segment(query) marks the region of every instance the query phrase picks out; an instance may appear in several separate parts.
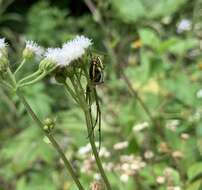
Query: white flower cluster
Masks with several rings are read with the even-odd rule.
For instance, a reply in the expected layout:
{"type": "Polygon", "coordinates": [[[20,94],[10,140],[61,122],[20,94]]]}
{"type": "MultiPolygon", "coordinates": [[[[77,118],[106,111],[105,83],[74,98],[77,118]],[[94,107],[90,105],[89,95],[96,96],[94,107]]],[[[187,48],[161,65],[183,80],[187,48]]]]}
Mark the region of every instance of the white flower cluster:
{"type": "Polygon", "coordinates": [[[129,141],[122,141],[124,142],[119,142],[115,144],[114,144],[113,148],[116,150],[121,150],[127,148],[129,143],[127,142],[129,141]]]}
{"type": "MultiPolygon", "coordinates": [[[[48,60],[60,67],[68,66],[72,61],[77,60],[77,59],[82,57],[85,52],[85,51],[92,43],[91,39],[88,38],[83,36],[76,36],[74,39],[63,44],[62,48],[48,48],[44,54],[44,49],[35,42],[31,40],[28,40],[26,41],[25,52],[29,54],[30,52],[35,55],[39,58],[43,57],[48,60]]],[[[6,43],[4,38],[0,38],[0,50],[2,50],[7,47],[7,43],[6,43]]],[[[0,51],[0,57],[2,56],[2,52],[0,51]]]]}
{"type": "Polygon", "coordinates": [[[5,42],[5,38],[0,38],[0,50],[4,49],[5,47],[6,49],[7,43],[5,42]]]}
{"type": "Polygon", "coordinates": [[[137,155],[137,157],[133,155],[122,155],[120,158],[120,162],[115,168],[115,170],[120,172],[121,174],[120,178],[123,182],[127,182],[130,176],[132,176],[138,173],[138,171],[139,171],[146,166],[146,164],[139,155],[138,157],[137,155]]]}
{"type": "Polygon", "coordinates": [[[68,66],[72,61],[76,60],[81,57],[82,57],[85,52],[86,49],[92,44],[91,40],[83,36],[77,36],[76,38],[70,41],[63,44],[62,48],[48,48],[45,54],[45,58],[46,58],[54,62],[55,62],[55,64],[61,67],[68,66]]]}
{"type": "Polygon", "coordinates": [[[26,45],[25,50],[26,48],[29,52],[30,51],[38,57],[40,58],[43,54],[44,53],[44,49],[41,47],[35,42],[31,40],[27,40],[26,43],[26,45]]]}
{"type": "Polygon", "coordinates": [[[181,20],[182,21],[178,24],[177,28],[177,32],[179,33],[183,33],[182,32],[191,30],[191,25],[192,25],[191,21],[187,19],[185,19],[181,20]]]}

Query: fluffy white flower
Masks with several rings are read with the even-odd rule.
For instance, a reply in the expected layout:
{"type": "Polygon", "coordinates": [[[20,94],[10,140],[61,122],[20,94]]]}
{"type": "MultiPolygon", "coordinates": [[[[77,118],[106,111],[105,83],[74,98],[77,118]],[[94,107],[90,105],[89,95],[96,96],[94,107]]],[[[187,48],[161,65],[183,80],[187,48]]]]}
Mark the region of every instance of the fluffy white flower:
{"type": "Polygon", "coordinates": [[[0,49],[2,49],[6,48],[7,44],[5,41],[5,38],[0,38],[0,49]]]}
{"type": "Polygon", "coordinates": [[[65,61],[65,55],[63,53],[61,48],[48,48],[45,53],[44,55],[46,59],[47,59],[53,62],[58,65],[63,65],[65,61]]]}
{"type": "Polygon", "coordinates": [[[87,145],[79,148],[78,153],[79,155],[83,155],[89,153],[91,151],[91,147],[89,143],[87,145]]]}
{"type": "Polygon", "coordinates": [[[79,46],[80,46],[85,49],[89,47],[91,44],[92,46],[92,40],[82,35],[83,36],[75,36],[77,37],[73,40],[75,44],[76,42],[78,45],[79,46]]]}
{"type": "Polygon", "coordinates": [[[120,176],[120,180],[123,182],[127,182],[129,180],[129,176],[125,174],[123,174],[120,176]]]}
{"type": "Polygon", "coordinates": [[[128,147],[128,141],[122,141],[124,142],[119,142],[115,144],[114,144],[113,148],[116,150],[120,150],[128,147]]]}
{"type": "Polygon", "coordinates": [[[48,48],[45,53],[45,58],[46,58],[54,62],[55,62],[55,64],[61,67],[68,66],[72,61],[76,60],[81,57],[85,53],[85,49],[86,49],[92,44],[91,40],[83,36],[77,36],[76,38],[70,41],[65,43],[62,48],[48,48]]]}
{"type": "Polygon", "coordinates": [[[62,63],[58,65],[63,66],[69,65],[72,61],[76,60],[81,57],[85,53],[85,49],[86,49],[92,44],[91,40],[83,36],[77,36],[76,38],[64,44],[62,48],[62,51],[65,58],[65,61],[62,63]]]}
{"type": "Polygon", "coordinates": [[[134,132],[138,132],[143,130],[149,127],[149,123],[147,122],[142,122],[144,123],[139,123],[134,126],[133,129],[134,132]]]}
{"type": "Polygon", "coordinates": [[[198,92],[197,90],[197,95],[196,93],[197,98],[202,98],[202,90],[201,88],[198,92]]]}
{"type": "Polygon", "coordinates": [[[177,27],[177,31],[178,33],[182,33],[182,32],[191,30],[191,21],[187,19],[183,19],[178,25],[177,27]]]}
{"type": "Polygon", "coordinates": [[[44,51],[42,47],[41,47],[35,42],[31,40],[27,40],[26,43],[26,45],[25,49],[27,49],[36,55],[36,56],[41,57],[44,51]]]}

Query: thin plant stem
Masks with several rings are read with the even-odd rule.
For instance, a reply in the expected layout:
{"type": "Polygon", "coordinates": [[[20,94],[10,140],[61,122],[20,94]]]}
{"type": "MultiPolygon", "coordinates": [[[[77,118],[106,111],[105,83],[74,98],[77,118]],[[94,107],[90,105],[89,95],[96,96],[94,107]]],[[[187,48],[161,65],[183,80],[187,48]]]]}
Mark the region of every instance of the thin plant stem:
{"type": "Polygon", "coordinates": [[[38,76],[38,77],[31,81],[25,83],[21,83],[19,86],[19,87],[23,87],[26,86],[31,85],[39,81],[44,78],[47,74],[46,72],[42,72],[44,73],[40,73],[42,74],[38,76]]]}
{"type": "Polygon", "coordinates": [[[0,82],[2,85],[3,86],[4,86],[9,89],[12,89],[13,88],[10,84],[5,81],[0,81],[0,82]]]}
{"type": "Polygon", "coordinates": [[[97,149],[95,143],[95,139],[93,134],[92,136],[91,132],[92,128],[93,130],[92,116],[90,112],[89,107],[86,102],[85,99],[85,97],[83,93],[80,93],[84,90],[81,87],[81,84],[76,84],[73,78],[70,78],[71,81],[74,88],[75,88],[75,92],[76,92],[80,101],[81,107],[83,109],[85,117],[87,129],[88,134],[91,134],[91,135],[89,135],[89,139],[91,146],[94,157],[98,168],[104,182],[106,186],[107,190],[112,190],[111,186],[106,175],[101,162],[97,149]],[[78,89],[79,86],[81,89],[78,89]]]}
{"type": "Polygon", "coordinates": [[[45,131],[44,129],[44,125],[43,123],[34,112],[29,104],[26,100],[24,96],[18,88],[17,85],[15,78],[13,74],[10,69],[10,68],[7,69],[8,73],[8,76],[11,80],[13,84],[13,88],[15,89],[16,94],[25,107],[27,112],[28,112],[37,125],[43,132],[45,135],[49,140],[60,156],[63,161],[66,168],[68,172],[71,176],[77,186],[79,190],[84,190],[84,189],[80,182],[76,173],[71,165],[71,164],[66,157],[62,149],[55,139],[51,134],[51,133],[45,131]]]}
{"type": "Polygon", "coordinates": [[[42,71],[38,70],[32,74],[25,77],[18,82],[20,84],[26,81],[27,80],[31,80],[31,79],[36,77],[38,75],[42,73],[40,72],[42,71]]]}
{"type": "Polygon", "coordinates": [[[15,76],[21,69],[24,65],[26,61],[26,59],[23,59],[22,61],[14,73],[15,76]]]}
{"type": "Polygon", "coordinates": [[[67,82],[64,83],[65,89],[66,91],[70,93],[70,94],[73,98],[75,101],[75,102],[79,104],[79,102],[78,98],[77,98],[75,93],[72,89],[67,83],[67,82]]]}
{"type": "Polygon", "coordinates": [[[53,136],[49,133],[44,131],[43,126],[44,128],[44,126],[41,120],[39,119],[30,106],[23,95],[18,89],[16,92],[16,93],[21,101],[24,105],[27,111],[30,115],[32,118],[44,133],[46,136],[50,141],[53,146],[57,151],[64,163],[66,168],[70,174],[72,178],[76,184],[79,190],[84,190],[84,189],[79,180],[78,177],[70,163],[66,157],[63,151],[53,136]]]}

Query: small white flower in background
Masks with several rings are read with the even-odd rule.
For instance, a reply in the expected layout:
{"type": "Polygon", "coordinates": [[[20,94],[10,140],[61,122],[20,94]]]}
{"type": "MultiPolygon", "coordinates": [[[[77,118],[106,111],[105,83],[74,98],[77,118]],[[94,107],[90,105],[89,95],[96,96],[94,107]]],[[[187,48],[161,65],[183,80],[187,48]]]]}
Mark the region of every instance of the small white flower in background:
{"type": "Polygon", "coordinates": [[[136,124],[133,128],[134,133],[135,132],[138,132],[144,130],[144,129],[149,127],[149,123],[148,122],[144,122],[142,123],[136,124]]]}
{"type": "Polygon", "coordinates": [[[26,43],[25,50],[30,51],[30,53],[36,54],[35,55],[39,58],[40,58],[44,52],[44,49],[41,47],[35,42],[31,40],[27,40],[26,43]]]}
{"type": "Polygon", "coordinates": [[[177,127],[180,123],[180,120],[176,119],[170,119],[172,120],[168,120],[166,124],[166,128],[174,132],[176,131],[177,127]]]}
{"type": "Polygon", "coordinates": [[[182,159],[184,156],[183,152],[179,150],[176,150],[172,152],[172,157],[176,159],[182,159]]]}
{"type": "Polygon", "coordinates": [[[114,144],[113,148],[116,150],[120,150],[128,147],[128,141],[125,141],[121,142],[114,144]]]}
{"type": "Polygon", "coordinates": [[[159,176],[156,178],[156,182],[160,184],[164,184],[165,182],[165,177],[163,176],[159,176]]]}
{"type": "Polygon", "coordinates": [[[197,90],[196,97],[198,98],[202,98],[202,90],[201,88],[198,92],[197,90]]]}
{"type": "Polygon", "coordinates": [[[154,157],[154,153],[150,150],[146,150],[148,151],[145,151],[144,155],[145,159],[152,159],[154,157]]]}
{"type": "Polygon", "coordinates": [[[84,155],[90,152],[91,151],[91,147],[89,143],[87,145],[79,148],[78,153],[78,154],[83,155],[84,155]]]}
{"type": "Polygon", "coordinates": [[[93,177],[95,180],[101,180],[101,175],[99,173],[95,173],[93,177]]]}
{"type": "Polygon", "coordinates": [[[111,162],[107,162],[109,163],[103,163],[103,166],[106,171],[112,171],[114,167],[114,164],[111,162]]]}
{"type": "Polygon", "coordinates": [[[163,172],[164,176],[169,179],[172,175],[174,171],[173,168],[169,167],[166,167],[163,172]]]}
{"type": "Polygon", "coordinates": [[[99,156],[102,157],[108,158],[111,154],[110,153],[105,147],[101,147],[100,151],[99,152],[99,156]]]}
{"type": "Polygon", "coordinates": [[[129,175],[133,175],[137,173],[140,170],[146,166],[146,164],[142,159],[142,158],[138,156],[136,157],[133,155],[122,155],[120,158],[121,163],[119,169],[120,170],[125,174],[129,175]]]}
{"type": "Polygon", "coordinates": [[[177,186],[171,186],[167,187],[167,190],[181,190],[181,187],[177,186]]]}
{"type": "Polygon", "coordinates": [[[5,49],[7,45],[6,41],[5,43],[5,38],[0,38],[0,50],[5,49]]]}
{"type": "Polygon", "coordinates": [[[190,135],[187,133],[182,133],[181,136],[182,139],[185,140],[189,139],[190,135]]]}
{"type": "Polygon", "coordinates": [[[179,33],[183,33],[182,32],[191,30],[191,21],[187,19],[185,19],[181,20],[182,21],[178,24],[177,28],[177,32],[179,33]]]}
{"type": "Polygon", "coordinates": [[[127,182],[129,180],[129,176],[125,174],[123,174],[120,176],[120,180],[123,182],[127,182]]]}
{"type": "Polygon", "coordinates": [[[103,188],[103,187],[102,183],[98,181],[93,181],[95,182],[91,183],[90,188],[90,190],[102,190],[103,188]]]}

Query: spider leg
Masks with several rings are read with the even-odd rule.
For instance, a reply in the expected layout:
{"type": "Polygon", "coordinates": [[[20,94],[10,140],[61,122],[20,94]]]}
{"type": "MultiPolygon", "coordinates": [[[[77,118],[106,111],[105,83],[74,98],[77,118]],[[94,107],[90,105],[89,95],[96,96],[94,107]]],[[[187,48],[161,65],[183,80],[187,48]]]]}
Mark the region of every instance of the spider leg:
{"type": "MultiPolygon", "coordinates": [[[[91,103],[92,105],[91,94],[90,88],[88,85],[86,88],[86,101],[89,107],[89,111],[91,116],[92,116],[91,103]]],[[[91,124],[92,128],[88,135],[88,139],[91,135],[94,135],[94,130],[95,126],[94,128],[92,117],[90,117],[91,124]]]]}
{"type": "Polygon", "coordinates": [[[97,94],[96,89],[94,89],[95,98],[96,106],[96,113],[97,111],[96,116],[96,120],[94,125],[94,129],[96,126],[98,122],[98,126],[99,140],[99,145],[98,149],[100,150],[101,146],[101,111],[99,103],[98,95],[97,94]]]}

